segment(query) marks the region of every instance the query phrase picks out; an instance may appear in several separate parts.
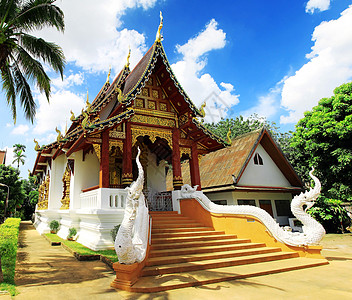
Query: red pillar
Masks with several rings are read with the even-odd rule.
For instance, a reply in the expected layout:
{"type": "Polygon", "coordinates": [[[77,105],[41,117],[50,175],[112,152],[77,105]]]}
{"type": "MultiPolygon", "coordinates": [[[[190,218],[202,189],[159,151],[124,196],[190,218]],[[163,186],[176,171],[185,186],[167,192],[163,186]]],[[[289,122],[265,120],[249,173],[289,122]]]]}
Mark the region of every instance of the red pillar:
{"type": "Polygon", "coordinates": [[[173,149],[172,154],[172,158],[173,178],[173,184],[174,190],[180,190],[183,184],[182,175],[180,156],[180,150],[179,146],[180,138],[180,134],[179,129],[175,128],[173,131],[172,136],[172,145],[173,149]]]}
{"type": "Polygon", "coordinates": [[[99,183],[99,187],[102,188],[109,188],[109,131],[107,130],[102,133],[102,135],[101,156],[100,162],[99,183]]]}
{"type": "Polygon", "coordinates": [[[127,122],[125,126],[125,138],[123,146],[123,164],[122,169],[123,167],[122,174],[122,183],[125,187],[130,185],[131,184],[133,180],[132,165],[132,136],[131,127],[130,123],[127,122]]]}
{"type": "Polygon", "coordinates": [[[191,184],[193,186],[198,185],[198,186],[197,190],[201,190],[200,172],[199,169],[199,161],[198,156],[197,143],[193,143],[191,149],[191,158],[189,161],[190,166],[191,184]]]}

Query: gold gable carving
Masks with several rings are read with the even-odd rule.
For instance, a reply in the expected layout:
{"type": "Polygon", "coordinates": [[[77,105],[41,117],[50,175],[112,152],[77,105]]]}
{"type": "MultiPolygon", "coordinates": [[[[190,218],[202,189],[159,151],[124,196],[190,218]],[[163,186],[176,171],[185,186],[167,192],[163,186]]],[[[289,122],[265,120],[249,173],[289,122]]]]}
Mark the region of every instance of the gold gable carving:
{"type": "Polygon", "coordinates": [[[157,117],[153,116],[137,115],[133,115],[131,119],[132,122],[141,123],[147,124],[154,125],[169,127],[175,127],[175,121],[173,120],[162,118],[157,117]]]}
{"type": "Polygon", "coordinates": [[[169,146],[172,150],[172,134],[171,130],[167,130],[150,128],[139,126],[135,126],[131,128],[132,134],[132,147],[137,142],[137,138],[140,136],[149,136],[149,138],[153,143],[155,142],[157,137],[165,139],[168,143],[169,146]]]}

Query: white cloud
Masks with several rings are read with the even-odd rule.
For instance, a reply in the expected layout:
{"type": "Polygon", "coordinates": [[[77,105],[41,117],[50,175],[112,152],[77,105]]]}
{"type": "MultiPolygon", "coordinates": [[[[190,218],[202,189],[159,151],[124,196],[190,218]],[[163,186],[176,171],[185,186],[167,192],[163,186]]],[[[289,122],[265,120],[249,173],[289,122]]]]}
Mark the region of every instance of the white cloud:
{"type": "Polygon", "coordinates": [[[233,94],[234,88],[232,84],[228,83],[220,83],[221,89],[209,73],[202,74],[207,63],[205,56],[210,51],[223,48],[226,43],[226,34],[222,29],[218,29],[218,24],[213,18],[206,26],[206,28],[197,35],[182,46],[178,45],[176,47],[177,51],[183,55],[183,59],[172,65],[172,68],[176,76],[192,100],[198,107],[205,101],[207,105],[205,109],[207,122],[217,122],[221,117],[225,117],[229,108],[239,102],[238,95],[233,94]]]}
{"type": "Polygon", "coordinates": [[[80,72],[78,73],[69,75],[69,76],[64,75],[62,81],[61,77],[58,77],[52,80],[51,84],[54,92],[60,89],[66,89],[75,85],[79,85],[83,84],[84,80],[84,74],[80,72]]]}
{"type": "MultiPolygon", "coordinates": [[[[123,29],[119,30],[115,28],[121,28],[122,24],[121,18],[127,9],[142,7],[145,10],[154,6],[156,0],[101,0],[98,2],[94,0],[62,0],[54,3],[65,12],[65,33],[63,34],[51,29],[44,29],[36,34],[52,41],[57,42],[63,49],[68,62],[72,62],[86,70],[95,71],[107,71],[110,64],[115,73],[119,72],[126,60],[129,44],[132,51],[131,64],[137,63],[146,49],[144,35],[134,30],[123,29]]],[[[156,19],[156,23],[160,20],[156,19]]]]}
{"type": "Polygon", "coordinates": [[[18,135],[24,135],[27,131],[28,133],[29,127],[28,125],[21,124],[15,127],[14,128],[11,132],[11,134],[18,135]]]}
{"type": "Polygon", "coordinates": [[[78,115],[85,104],[84,97],[85,99],[85,95],[80,96],[69,91],[61,90],[57,92],[52,94],[50,101],[50,105],[44,95],[39,95],[38,98],[39,104],[39,108],[36,115],[36,125],[33,130],[33,133],[41,135],[54,130],[56,126],[62,131],[65,129],[66,123],[69,128],[70,122],[70,109],[77,115],[78,115]]]}
{"type": "Polygon", "coordinates": [[[330,0],[309,0],[307,3],[305,11],[308,13],[312,14],[316,11],[315,10],[321,11],[325,11],[329,9],[330,5],[330,0]]]}
{"type": "Polygon", "coordinates": [[[333,93],[334,88],[352,79],[352,4],[349,8],[342,12],[338,19],[327,22],[323,22],[315,28],[311,39],[315,42],[311,52],[306,57],[310,60],[293,75],[285,80],[282,92],[282,106],[288,110],[289,114],[280,118],[281,123],[294,123],[303,117],[303,113],[316,105],[321,98],[326,97],[330,97],[333,93]]]}
{"type": "Polygon", "coordinates": [[[6,128],[10,128],[14,125],[13,124],[9,123],[6,123],[6,128]]]}

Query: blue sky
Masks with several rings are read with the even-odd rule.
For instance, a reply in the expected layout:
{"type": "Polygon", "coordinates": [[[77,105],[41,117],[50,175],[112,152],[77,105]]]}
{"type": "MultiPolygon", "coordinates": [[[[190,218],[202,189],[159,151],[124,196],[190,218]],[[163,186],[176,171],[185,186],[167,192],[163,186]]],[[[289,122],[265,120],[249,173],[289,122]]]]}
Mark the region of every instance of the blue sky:
{"type": "Polygon", "coordinates": [[[66,29],[64,34],[46,29],[35,34],[62,45],[68,62],[63,81],[48,69],[48,73],[52,79],[52,97],[49,105],[44,97],[36,92],[37,114],[34,124],[25,120],[18,104],[17,124],[13,123],[10,110],[2,93],[0,105],[0,149],[8,149],[7,164],[12,162],[12,147],[16,142],[27,145],[27,163],[20,168],[22,177],[26,178],[28,169],[32,170],[36,155],[33,141],[35,137],[40,145],[52,142],[56,137],[55,126],[64,131],[65,125],[69,126],[70,109],[77,115],[84,105],[87,91],[91,102],[104,83],[110,66],[113,78],[125,64],[129,46],[131,47],[131,68],[135,65],[153,43],[159,23],[159,10],[163,13],[164,20],[163,35],[163,45],[176,76],[195,104],[199,106],[206,99],[206,121],[211,122],[224,117],[248,116],[255,113],[277,123],[283,131],[293,130],[296,122],[322,98],[331,96],[334,88],[343,83],[352,81],[352,10],[351,1],[339,0],[274,0],[270,1],[250,0],[222,1],[146,0],[60,0],[55,3],[62,8],[65,14],[66,29]]]}

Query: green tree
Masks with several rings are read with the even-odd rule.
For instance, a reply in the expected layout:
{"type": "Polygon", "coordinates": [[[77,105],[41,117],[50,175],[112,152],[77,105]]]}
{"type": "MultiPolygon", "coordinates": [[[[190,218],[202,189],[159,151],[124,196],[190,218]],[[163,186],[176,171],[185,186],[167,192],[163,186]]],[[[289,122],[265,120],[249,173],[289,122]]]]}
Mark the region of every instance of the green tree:
{"type": "Polygon", "coordinates": [[[25,145],[21,144],[15,144],[14,146],[13,144],[14,150],[14,159],[12,163],[18,162],[17,163],[17,167],[19,170],[19,165],[21,162],[23,166],[24,162],[24,158],[26,157],[24,154],[26,147],[25,145]]]}
{"type": "Polygon", "coordinates": [[[11,108],[14,122],[16,122],[16,97],[18,97],[21,105],[24,110],[26,118],[32,122],[36,112],[36,105],[30,87],[31,83],[35,82],[39,90],[44,93],[49,102],[50,90],[50,79],[46,73],[39,59],[50,66],[63,77],[63,72],[65,61],[64,55],[62,49],[54,43],[48,42],[43,39],[29,34],[32,30],[39,30],[45,27],[54,27],[60,31],[64,31],[64,15],[60,8],[54,5],[55,0],[0,0],[0,69],[3,89],[6,95],[7,103],[11,108]]]}
{"type": "Polygon", "coordinates": [[[281,132],[279,127],[277,126],[275,122],[268,121],[265,117],[259,117],[256,113],[247,118],[242,117],[244,116],[239,116],[234,119],[232,118],[226,119],[222,119],[217,123],[205,123],[204,125],[210,130],[222,138],[226,140],[229,129],[231,129],[231,139],[234,139],[236,137],[250,132],[261,128],[264,126],[268,129],[273,136],[276,141],[280,146],[285,154],[291,155],[292,149],[290,145],[290,139],[292,135],[292,132],[284,133],[281,132]]]}
{"type": "Polygon", "coordinates": [[[352,201],[352,149],[351,145],[352,135],[352,83],[346,83],[335,89],[333,97],[321,99],[316,107],[304,114],[304,118],[301,119],[296,126],[296,130],[293,134],[291,145],[295,150],[295,154],[292,158],[292,162],[295,167],[297,172],[308,182],[307,175],[310,168],[314,166],[317,175],[320,179],[322,184],[322,194],[327,198],[348,201],[352,201]]]}
{"type": "Polygon", "coordinates": [[[15,144],[13,145],[14,149],[14,152],[17,152],[21,150],[24,152],[25,152],[26,146],[22,144],[15,144]]]}
{"type": "Polygon", "coordinates": [[[24,179],[23,181],[22,179],[22,185],[24,192],[25,195],[23,203],[20,210],[22,217],[26,220],[30,220],[35,210],[35,207],[38,201],[38,184],[35,176],[29,176],[28,180],[24,179]]]}
{"type": "MultiPolygon", "coordinates": [[[[23,203],[25,195],[23,190],[22,183],[19,177],[19,171],[10,166],[0,165],[0,182],[9,186],[9,195],[7,212],[7,216],[11,215],[15,212],[16,208],[20,206],[23,203]]],[[[4,210],[7,193],[7,188],[4,187],[0,187],[0,215],[2,220],[3,218],[4,210]]]]}

